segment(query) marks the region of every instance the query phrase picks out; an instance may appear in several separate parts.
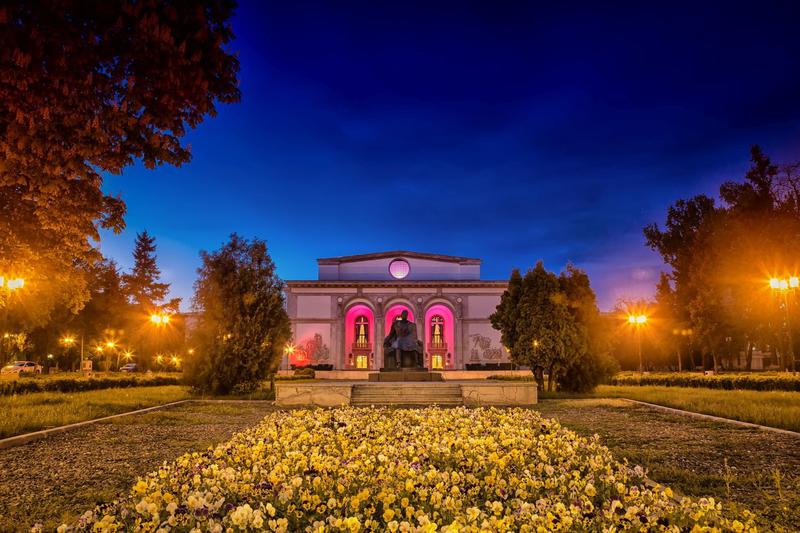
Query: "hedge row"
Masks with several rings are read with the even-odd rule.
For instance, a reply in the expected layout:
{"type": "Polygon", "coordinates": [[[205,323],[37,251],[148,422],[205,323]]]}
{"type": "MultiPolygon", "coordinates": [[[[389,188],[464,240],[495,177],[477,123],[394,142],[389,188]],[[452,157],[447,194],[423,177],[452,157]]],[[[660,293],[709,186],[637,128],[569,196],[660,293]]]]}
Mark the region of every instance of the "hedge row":
{"type": "Polygon", "coordinates": [[[532,376],[518,375],[491,375],[486,378],[487,380],[500,381],[525,382],[532,382],[536,379],[532,376]]]}
{"type": "Polygon", "coordinates": [[[617,385],[686,387],[734,390],[776,391],[800,391],[800,375],[773,373],[736,373],[709,375],[694,373],[653,373],[649,374],[627,373],[620,373],[611,378],[610,384],[617,385]]]}
{"type": "Polygon", "coordinates": [[[60,377],[56,379],[23,378],[0,381],[0,396],[18,394],[40,392],[73,392],[117,388],[172,385],[180,384],[181,380],[178,376],[141,376],[130,375],[122,377],[103,376],[86,378],[79,376],[60,377]]]}

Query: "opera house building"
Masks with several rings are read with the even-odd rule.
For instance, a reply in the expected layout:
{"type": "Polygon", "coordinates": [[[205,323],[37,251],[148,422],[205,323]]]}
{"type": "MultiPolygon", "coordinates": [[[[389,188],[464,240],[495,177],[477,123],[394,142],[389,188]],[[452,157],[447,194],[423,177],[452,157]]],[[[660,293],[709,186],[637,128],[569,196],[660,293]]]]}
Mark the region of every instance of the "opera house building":
{"type": "Polygon", "coordinates": [[[318,279],[286,281],[287,307],[293,329],[293,342],[287,347],[282,366],[284,370],[309,366],[322,370],[374,371],[384,367],[384,340],[393,323],[405,309],[409,319],[415,323],[424,356],[424,366],[433,371],[510,369],[508,354],[500,342],[500,333],[491,326],[489,316],[494,312],[507,285],[507,281],[481,280],[481,259],[403,251],[384,252],[318,259],[318,279]]]}

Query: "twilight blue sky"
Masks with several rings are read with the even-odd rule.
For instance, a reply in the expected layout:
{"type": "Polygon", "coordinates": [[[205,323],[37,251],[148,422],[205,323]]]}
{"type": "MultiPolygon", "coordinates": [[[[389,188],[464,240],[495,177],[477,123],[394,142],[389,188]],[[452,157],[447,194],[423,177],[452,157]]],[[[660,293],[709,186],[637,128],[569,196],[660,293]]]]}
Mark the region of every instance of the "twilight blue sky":
{"type": "Polygon", "coordinates": [[[316,278],[316,257],[405,249],[483,258],[483,278],[504,280],[513,266],[527,268],[540,259],[553,271],[572,261],[589,272],[602,308],[610,308],[618,298],[650,295],[662,264],[644,245],[641,228],[650,221],[662,222],[669,203],[702,192],[713,193],[724,179],[740,179],[747,167],[749,145],[759,143],[777,162],[800,161],[800,40],[796,38],[800,12],[796,3],[758,2],[627,3],[608,8],[593,3],[478,2],[242,2],[233,23],[237,38],[232,48],[240,53],[242,103],[226,106],[187,136],[194,155],[191,164],[148,171],[139,165],[106,180],[106,191],[121,194],[128,204],[127,229],[122,235],[103,234],[102,249],[127,269],[135,233],[145,228],[156,236],[163,277],[188,304],[201,249],[215,249],[233,232],[266,239],[283,279],[316,278]]]}

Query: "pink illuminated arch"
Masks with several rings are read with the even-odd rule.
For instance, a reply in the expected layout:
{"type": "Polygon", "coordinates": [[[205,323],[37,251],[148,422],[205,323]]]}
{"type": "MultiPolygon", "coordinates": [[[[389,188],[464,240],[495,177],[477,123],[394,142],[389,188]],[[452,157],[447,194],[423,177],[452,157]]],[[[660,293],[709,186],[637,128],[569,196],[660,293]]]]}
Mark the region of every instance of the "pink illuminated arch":
{"type": "Polygon", "coordinates": [[[345,354],[351,353],[353,345],[356,339],[356,320],[362,317],[367,319],[367,328],[366,337],[374,352],[375,341],[374,336],[374,314],[371,308],[364,304],[355,304],[348,308],[345,315],[345,354]]]}
{"type": "Polygon", "coordinates": [[[388,335],[394,321],[399,317],[403,310],[405,310],[409,312],[408,320],[413,322],[415,320],[413,311],[410,306],[401,303],[397,303],[390,306],[385,313],[385,330],[384,334],[388,335]]]}
{"type": "Polygon", "coordinates": [[[440,317],[443,321],[443,337],[447,347],[447,352],[451,354],[451,366],[455,352],[454,334],[455,324],[454,315],[450,307],[444,304],[436,303],[426,309],[425,314],[425,346],[427,351],[431,342],[432,336],[432,322],[434,317],[440,317]]]}

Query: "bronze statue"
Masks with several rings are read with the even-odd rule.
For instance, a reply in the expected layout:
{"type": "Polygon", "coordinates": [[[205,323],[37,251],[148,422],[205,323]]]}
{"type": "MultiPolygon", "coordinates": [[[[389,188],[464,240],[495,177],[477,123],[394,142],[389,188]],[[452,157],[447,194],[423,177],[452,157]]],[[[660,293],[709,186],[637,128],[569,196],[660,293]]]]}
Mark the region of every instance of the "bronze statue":
{"type": "Polygon", "coordinates": [[[417,337],[417,332],[416,325],[412,322],[408,320],[408,310],[403,310],[400,315],[400,319],[394,321],[390,330],[383,343],[386,355],[392,354],[394,358],[394,368],[412,367],[423,368],[422,357],[423,351],[421,342],[417,337]]]}

